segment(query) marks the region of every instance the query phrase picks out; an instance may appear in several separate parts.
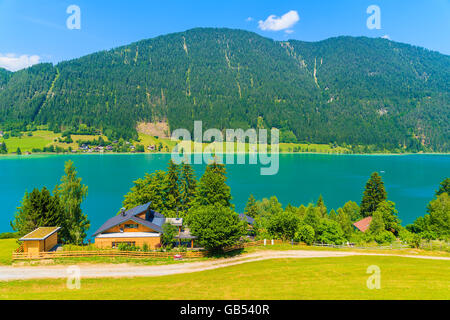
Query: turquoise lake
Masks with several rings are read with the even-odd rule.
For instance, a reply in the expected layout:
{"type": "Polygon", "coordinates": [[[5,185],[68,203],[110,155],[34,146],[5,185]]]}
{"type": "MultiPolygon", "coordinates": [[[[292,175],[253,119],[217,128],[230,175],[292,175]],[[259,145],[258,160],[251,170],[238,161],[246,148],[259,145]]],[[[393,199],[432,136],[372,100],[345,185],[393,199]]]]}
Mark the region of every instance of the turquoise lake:
{"type": "MultiPolygon", "coordinates": [[[[272,176],[260,176],[260,165],[227,165],[228,178],[237,212],[242,212],[251,192],[258,199],[275,195],[284,206],[290,203],[296,206],[313,202],[322,194],[328,209],[337,209],[350,199],[360,204],[365,183],[373,172],[378,171],[382,176],[385,183],[389,199],[395,202],[403,225],[411,223],[417,217],[425,214],[427,204],[432,198],[441,181],[450,175],[450,155],[329,155],[307,154],[282,154],[280,158],[279,174],[272,176]]],[[[64,162],[70,159],[74,161],[78,174],[89,188],[89,194],[83,205],[83,209],[91,221],[90,235],[105,221],[116,214],[121,207],[123,197],[133,185],[133,181],[156,170],[165,169],[171,155],[152,154],[154,155],[68,155],[0,157],[0,232],[11,231],[10,222],[26,190],[31,192],[33,188],[47,186],[51,191],[60,181],[64,167],[64,162]]],[[[205,165],[194,165],[198,178],[203,172],[205,165]]]]}

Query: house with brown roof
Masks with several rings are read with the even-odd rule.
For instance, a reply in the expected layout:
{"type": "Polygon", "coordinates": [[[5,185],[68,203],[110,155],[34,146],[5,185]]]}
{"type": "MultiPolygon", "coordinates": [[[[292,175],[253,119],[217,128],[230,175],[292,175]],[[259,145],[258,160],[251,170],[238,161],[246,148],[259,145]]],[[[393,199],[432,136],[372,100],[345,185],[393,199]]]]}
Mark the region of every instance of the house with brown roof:
{"type": "Polygon", "coordinates": [[[372,221],[372,217],[370,216],[369,216],[353,224],[354,227],[364,233],[370,228],[370,225],[372,221]]]}
{"type": "Polygon", "coordinates": [[[62,228],[58,227],[40,227],[27,234],[18,240],[23,242],[23,252],[33,254],[33,253],[46,252],[50,251],[57,246],[58,242],[58,231],[62,228]]]}

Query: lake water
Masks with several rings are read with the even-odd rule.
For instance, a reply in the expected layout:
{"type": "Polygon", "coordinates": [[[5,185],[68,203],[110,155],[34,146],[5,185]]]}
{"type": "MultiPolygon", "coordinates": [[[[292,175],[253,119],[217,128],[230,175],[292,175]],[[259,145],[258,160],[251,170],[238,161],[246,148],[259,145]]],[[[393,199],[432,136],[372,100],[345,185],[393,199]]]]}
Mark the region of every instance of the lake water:
{"type": "MultiPolygon", "coordinates": [[[[260,176],[260,166],[250,165],[227,165],[228,175],[228,183],[231,188],[234,203],[238,212],[242,212],[251,192],[258,200],[264,197],[277,196],[284,207],[289,203],[297,205],[315,202],[321,193],[328,208],[338,208],[350,200],[360,203],[365,184],[372,172],[378,171],[382,175],[390,200],[395,202],[404,225],[413,222],[415,218],[426,213],[426,205],[432,199],[439,184],[446,176],[450,176],[450,155],[404,155],[400,156],[370,155],[365,156],[355,155],[280,154],[280,169],[278,174],[273,176],[260,176]]],[[[166,168],[171,155],[144,155],[66,155],[7,157],[0,157],[0,232],[12,231],[9,223],[26,190],[31,192],[33,188],[47,186],[51,191],[59,182],[64,170],[64,162],[70,159],[74,161],[78,174],[89,188],[89,194],[82,208],[91,221],[90,235],[105,221],[116,214],[121,207],[123,197],[133,185],[133,181],[149,173],[166,168]]],[[[204,172],[204,166],[196,164],[195,169],[198,177],[204,172]]]]}

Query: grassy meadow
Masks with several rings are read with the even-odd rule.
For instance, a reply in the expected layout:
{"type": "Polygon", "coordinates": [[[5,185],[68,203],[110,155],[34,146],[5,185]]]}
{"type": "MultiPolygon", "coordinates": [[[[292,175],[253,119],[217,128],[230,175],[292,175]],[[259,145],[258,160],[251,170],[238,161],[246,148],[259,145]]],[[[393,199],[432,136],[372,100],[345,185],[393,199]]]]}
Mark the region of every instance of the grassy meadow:
{"type": "MultiPolygon", "coordinates": [[[[24,132],[22,137],[10,137],[6,140],[0,136],[0,142],[6,142],[9,153],[15,153],[18,148],[23,152],[30,152],[34,149],[42,149],[51,145],[60,147],[67,150],[70,147],[76,151],[79,145],[75,142],[79,140],[88,141],[102,137],[104,141],[108,141],[107,137],[102,135],[71,135],[73,143],[66,143],[58,142],[58,139],[62,137],[61,133],[56,133],[46,130],[39,130],[30,132],[24,132]],[[27,136],[31,132],[32,136],[27,136]]],[[[351,150],[341,147],[332,148],[329,144],[309,144],[279,143],[279,153],[303,152],[326,153],[345,153],[351,150]]],[[[171,152],[178,143],[167,138],[158,138],[154,136],[142,133],[139,133],[138,141],[133,141],[133,145],[141,144],[145,146],[145,153],[155,152],[147,149],[148,146],[152,145],[156,146],[161,144],[162,148],[161,152],[171,152]]],[[[242,152],[243,149],[247,154],[250,150],[250,144],[246,143],[223,143],[223,152],[230,148],[236,150],[236,152],[242,152]]],[[[217,150],[214,145],[207,143],[202,143],[202,150],[205,151],[207,147],[209,151],[217,150]]],[[[193,141],[185,141],[185,146],[190,147],[194,152],[193,141]]]]}
{"type": "Polygon", "coordinates": [[[149,299],[153,300],[172,299],[230,299],[234,300],[249,299],[273,299],[277,300],[292,299],[437,299],[450,300],[450,263],[446,261],[380,256],[354,256],[346,257],[299,259],[278,259],[247,263],[208,271],[159,277],[110,279],[82,279],[80,290],[70,290],[66,288],[66,280],[36,280],[0,282],[0,299],[149,299]],[[369,290],[366,284],[369,276],[366,272],[370,265],[380,266],[381,272],[381,290],[369,290]]]}
{"type": "Polygon", "coordinates": [[[7,265],[12,263],[12,252],[16,249],[18,248],[17,239],[1,239],[0,242],[0,265],[7,265]]]}

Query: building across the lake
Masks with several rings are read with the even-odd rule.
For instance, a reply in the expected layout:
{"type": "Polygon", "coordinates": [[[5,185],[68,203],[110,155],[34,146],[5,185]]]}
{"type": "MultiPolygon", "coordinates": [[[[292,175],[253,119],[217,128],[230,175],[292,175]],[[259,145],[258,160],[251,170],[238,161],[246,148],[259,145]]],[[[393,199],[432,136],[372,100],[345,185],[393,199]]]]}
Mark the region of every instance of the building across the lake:
{"type": "Polygon", "coordinates": [[[46,252],[50,251],[56,247],[58,243],[58,232],[60,229],[60,227],[40,227],[27,234],[18,240],[23,242],[23,252],[33,254],[33,253],[46,252]]]}
{"type": "Polygon", "coordinates": [[[105,222],[93,235],[95,238],[95,245],[100,248],[116,248],[121,244],[126,244],[138,247],[142,247],[146,245],[151,249],[161,246],[161,237],[163,233],[162,227],[165,223],[169,223],[178,227],[179,232],[176,238],[179,242],[184,242],[188,241],[192,248],[195,237],[191,236],[188,231],[182,229],[183,223],[183,219],[175,219],[165,218],[162,214],[150,209],[151,202],[126,211],[123,208],[118,215],[105,222]]]}

